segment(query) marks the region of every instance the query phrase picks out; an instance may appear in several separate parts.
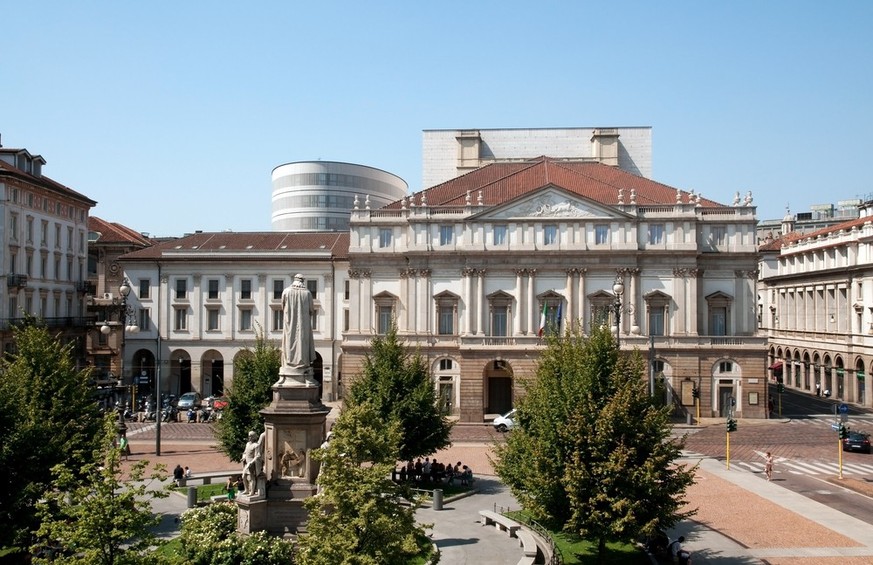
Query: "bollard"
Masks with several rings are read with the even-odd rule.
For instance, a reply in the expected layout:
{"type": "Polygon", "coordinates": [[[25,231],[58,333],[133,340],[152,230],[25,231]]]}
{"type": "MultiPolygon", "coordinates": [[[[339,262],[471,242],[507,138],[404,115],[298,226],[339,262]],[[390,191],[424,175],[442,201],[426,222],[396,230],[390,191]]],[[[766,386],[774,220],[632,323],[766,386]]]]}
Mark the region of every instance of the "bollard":
{"type": "Polygon", "coordinates": [[[692,424],[692,414],[689,412],[686,413],[687,420],[687,424],[690,425],[692,424]]]}
{"type": "Polygon", "coordinates": [[[197,503],[197,486],[188,486],[187,508],[192,508],[196,507],[197,503]]]}
{"type": "Polygon", "coordinates": [[[443,489],[433,489],[433,509],[438,511],[443,509],[443,489]]]}

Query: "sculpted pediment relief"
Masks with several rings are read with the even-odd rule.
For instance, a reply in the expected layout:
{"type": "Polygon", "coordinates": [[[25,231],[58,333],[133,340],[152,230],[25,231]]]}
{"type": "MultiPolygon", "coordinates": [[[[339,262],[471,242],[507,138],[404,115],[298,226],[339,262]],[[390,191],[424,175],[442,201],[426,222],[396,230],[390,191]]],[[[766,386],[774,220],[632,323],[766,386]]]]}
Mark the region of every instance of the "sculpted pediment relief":
{"type": "Polygon", "coordinates": [[[612,218],[620,216],[616,211],[593,202],[582,199],[567,192],[552,188],[525,197],[517,201],[508,203],[503,207],[484,215],[479,219],[488,220],[533,219],[569,219],[612,218]]]}

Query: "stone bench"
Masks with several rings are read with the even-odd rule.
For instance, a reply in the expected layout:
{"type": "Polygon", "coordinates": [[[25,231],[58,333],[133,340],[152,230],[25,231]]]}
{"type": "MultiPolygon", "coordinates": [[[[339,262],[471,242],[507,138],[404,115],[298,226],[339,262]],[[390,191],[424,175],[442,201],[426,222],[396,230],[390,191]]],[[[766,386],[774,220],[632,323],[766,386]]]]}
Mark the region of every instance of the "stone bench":
{"type": "Polygon", "coordinates": [[[537,556],[538,548],[535,537],[528,531],[524,529],[519,529],[516,534],[519,540],[519,544],[523,549],[524,556],[534,558],[537,556]]]}
{"type": "Polygon", "coordinates": [[[242,473],[239,471],[220,471],[222,472],[200,473],[193,473],[191,477],[187,478],[183,477],[178,482],[178,486],[182,487],[187,486],[189,482],[196,481],[201,481],[201,484],[206,485],[211,484],[213,479],[225,479],[232,476],[236,476],[242,473]]]}
{"type": "Polygon", "coordinates": [[[496,528],[506,532],[511,537],[515,537],[517,532],[521,528],[521,524],[507,517],[492,511],[484,510],[480,510],[479,513],[483,525],[487,526],[493,524],[496,528]]]}

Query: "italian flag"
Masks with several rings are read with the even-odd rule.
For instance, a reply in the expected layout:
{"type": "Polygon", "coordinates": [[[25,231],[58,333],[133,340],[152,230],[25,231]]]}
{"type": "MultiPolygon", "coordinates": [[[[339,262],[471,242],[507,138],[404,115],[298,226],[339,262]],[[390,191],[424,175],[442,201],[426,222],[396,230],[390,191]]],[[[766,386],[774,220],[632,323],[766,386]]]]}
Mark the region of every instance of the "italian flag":
{"type": "Polygon", "coordinates": [[[547,304],[548,303],[544,302],[540,320],[538,332],[538,336],[541,337],[543,336],[545,329],[547,314],[547,304]]]}

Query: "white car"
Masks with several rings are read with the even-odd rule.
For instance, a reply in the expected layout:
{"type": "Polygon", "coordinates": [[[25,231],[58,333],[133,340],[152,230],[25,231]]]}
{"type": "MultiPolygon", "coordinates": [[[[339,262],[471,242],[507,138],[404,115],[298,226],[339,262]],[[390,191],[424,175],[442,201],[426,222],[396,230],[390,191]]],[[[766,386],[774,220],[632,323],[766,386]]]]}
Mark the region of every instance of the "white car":
{"type": "Polygon", "coordinates": [[[493,425],[497,431],[501,432],[505,432],[511,429],[516,425],[514,420],[516,412],[516,409],[512,409],[507,413],[497,417],[493,421],[493,425]]]}

